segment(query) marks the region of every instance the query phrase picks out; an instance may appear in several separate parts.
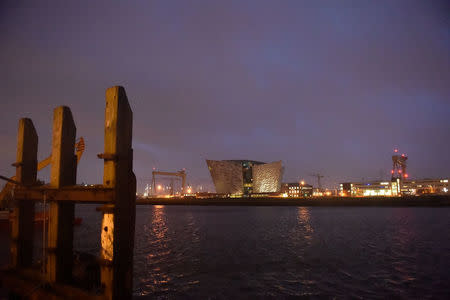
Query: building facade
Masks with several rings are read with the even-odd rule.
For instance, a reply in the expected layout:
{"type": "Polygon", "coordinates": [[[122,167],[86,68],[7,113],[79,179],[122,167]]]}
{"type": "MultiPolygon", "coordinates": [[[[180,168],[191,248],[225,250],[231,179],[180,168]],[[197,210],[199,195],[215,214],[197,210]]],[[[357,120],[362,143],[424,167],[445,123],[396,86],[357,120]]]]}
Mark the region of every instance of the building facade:
{"type": "Polygon", "coordinates": [[[244,192],[243,179],[243,169],[242,164],[232,161],[222,161],[206,160],[207,164],[217,193],[222,194],[241,194],[244,192]]]}
{"type": "Polygon", "coordinates": [[[412,195],[432,194],[443,195],[448,194],[449,188],[448,179],[433,179],[411,180],[404,180],[397,179],[390,181],[380,181],[358,182],[351,182],[341,183],[339,191],[341,196],[353,196],[357,197],[366,196],[389,196],[412,195]]]}
{"type": "Polygon", "coordinates": [[[220,161],[210,160],[206,160],[207,165],[211,175],[217,193],[224,194],[237,195],[241,194],[246,195],[257,193],[271,193],[280,191],[282,174],[283,170],[281,161],[266,163],[249,160],[224,160],[220,161]]]}
{"type": "Polygon", "coordinates": [[[253,180],[253,193],[262,193],[279,192],[281,187],[281,182],[282,174],[283,170],[281,161],[276,161],[278,162],[266,163],[267,164],[254,165],[252,170],[253,180]]]}
{"type": "Polygon", "coordinates": [[[289,183],[282,183],[281,188],[281,192],[283,196],[292,197],[311,197],[313,194],[313,186],[305,183],[302,184],[298,182],[293,182],[289,183]]]}
{"type": "Polygon", "coordinates": [[[442,195],[449,194],[449,179],[423,179],[421,180],[404,180],[402,184],[400,189],[402,194],[418,195],[429,194],[433,194],[442,195]]]}

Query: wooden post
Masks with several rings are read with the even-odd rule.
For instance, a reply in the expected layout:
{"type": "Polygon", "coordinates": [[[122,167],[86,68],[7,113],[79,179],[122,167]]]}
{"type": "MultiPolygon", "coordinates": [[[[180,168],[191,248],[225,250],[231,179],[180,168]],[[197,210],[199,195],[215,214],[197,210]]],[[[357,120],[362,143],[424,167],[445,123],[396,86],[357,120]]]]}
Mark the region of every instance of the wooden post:
{"type": "MultiPolygon", "coordinates": [[[[19,200],[14,209],[11,231],[12,242],[11,243],[11,255],[13,267],[30,267],[32,262],[33,242],[33,234],[34,210],[35,206],[33,201],[19,200]]],[[[28,185],[35,184],[37,173],[37,157],[38,137],[34,126],[30,118],[22,118],[19,121],[17,154],[17,161],[14,165],[16,166],[16,181],[28,185]]]]}
{"type": "Polygon", "coordinates": [[[103,262],[101,270],[101,282],[105,289],[105,295],[107,299],[131,299],[132,295],[133,271],[133,259],[135,215],[136,181],[133,171],[132,134],[132,112],[125,91],[123,87],[116,86],[107,89],[106,94],[104,153],[98,156],[104,159],[104,172],[103,185],[114,189],[114,204],[104,209],[101,238],[101,251],[100,255],[103,262]]]}
{"type": "MultiPolygon", "coordinates": [[[[53,202],[49,202],[49,217],[48,240],[47,280],[52,283],[57,282],[62,282],[69,283],[72,275],[73,257],[73,235],[74,203],[53,202]]],[[[76,158],[74,151],[76,129],[70,109],[64,106],[54,109],[51,165],[50,186],[54,188],[59,188],[76,183],[76,158]]]]}

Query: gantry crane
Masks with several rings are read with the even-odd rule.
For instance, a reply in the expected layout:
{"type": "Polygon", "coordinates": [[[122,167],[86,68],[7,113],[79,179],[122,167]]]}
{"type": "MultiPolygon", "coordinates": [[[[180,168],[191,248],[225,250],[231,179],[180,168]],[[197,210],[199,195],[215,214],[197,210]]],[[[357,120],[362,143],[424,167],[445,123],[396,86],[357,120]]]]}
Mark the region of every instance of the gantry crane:
{"type": "MultiPolygon", "coordinates": [[[[186,173],[185,170],[181,170],[177,172],[157,171],[152,171],[152,179],[153,193],[157,192],[156,191],[156,182],[155,175],[170,176],[180,177],[182,181],[182,194],[186,193],[185,192],[186,177],[186,173]]],[[[172,194],[173,192],[173,182],[172,184],[172,194]]]]}

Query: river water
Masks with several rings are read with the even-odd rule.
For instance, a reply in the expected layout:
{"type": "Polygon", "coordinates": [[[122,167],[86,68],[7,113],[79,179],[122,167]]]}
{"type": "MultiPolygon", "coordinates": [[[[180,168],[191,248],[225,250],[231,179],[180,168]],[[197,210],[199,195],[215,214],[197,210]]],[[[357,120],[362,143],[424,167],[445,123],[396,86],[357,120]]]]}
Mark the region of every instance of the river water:
{"type": "MultiPolygon", "coordinates": [[[[209,298],[214,299],[245,298],[286,298],[292,296],[302,296],[314,298],[331,297],[383,298],[392,297],[408,299],[415,298],[447,298],[450,293],[450,208],[339,207],[223,207],[201,206],[137,206],[134,270],[134,284],[135,296],[139,298],[209,298]]],[[[77,227],[75,233],[75,249],[98,254],[99,242],[100,214],[95,211],[95,206],[78,205],[76,215],[83,217],[83,224],[77,227]]]]}

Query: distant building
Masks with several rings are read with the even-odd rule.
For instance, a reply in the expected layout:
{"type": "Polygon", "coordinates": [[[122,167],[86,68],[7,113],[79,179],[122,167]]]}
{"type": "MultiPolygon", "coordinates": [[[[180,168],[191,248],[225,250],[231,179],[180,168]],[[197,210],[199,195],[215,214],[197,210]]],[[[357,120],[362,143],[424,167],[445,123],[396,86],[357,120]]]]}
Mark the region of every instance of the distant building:
{"type": "Polygon", "coordinates": [[[282,174],[283,170],[281,161],[266,163],[249,160],[224,160],[220,161],[210,160],[206,160],[215,188],[217,193],[234,195],[239,194],[247,195],[257,193],[271,193],[280,191],[282,174]]]}
{"type": "Polygon", "coordinates": [[[349,182],[344,182],[346,183],[340,183],[339,192],[340,196],[351,196],[351,192],[352,190],[353,184],[349,182]]]}
{"type": "Polygon", "coordinates": [[[393,196],[397,195],[392,191],[392,185],[391,181],[372,181],[368,182],[348,182],[340,184],[340,195],[343,196],[393,196]]]}
{"type": "Polygon", "coordinates": [[[359,197],[364,196],[389,196],[410,195],[433,194],[448,194],[449,186],[448,179],[434,179],[412,180],[403,180],[397,179],[392,181],[380,181],[358,182],[351,182],[341,183],[339,191],[341,196],[355,196],[359,197]]]}
{"type": "Polygon", "coordinates": [[[449,179],[423,179],[421,180],[404,180],[400,188],[402,194],[420,195],[425,194],[437,194],[442,195],[449,194],[449,179]]]}
{"type": "Polygon", "coordinates": [[[290,183],[282,183],[281,188],[281,193],[288,196],[289,197],[311,197],[313,194],[313,188],[311,185],[307,184],[302,184],[298,182],[292,182],[290,183]]]}

